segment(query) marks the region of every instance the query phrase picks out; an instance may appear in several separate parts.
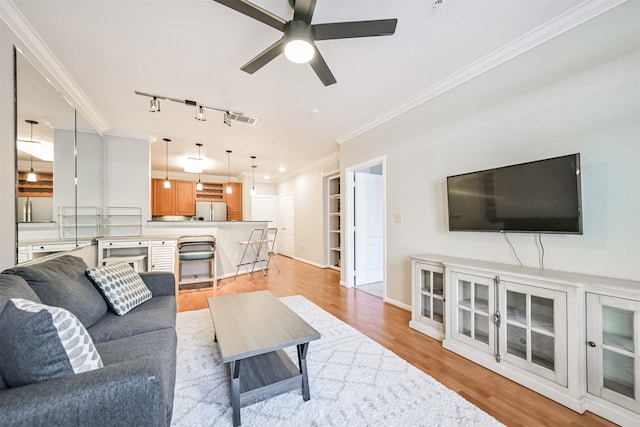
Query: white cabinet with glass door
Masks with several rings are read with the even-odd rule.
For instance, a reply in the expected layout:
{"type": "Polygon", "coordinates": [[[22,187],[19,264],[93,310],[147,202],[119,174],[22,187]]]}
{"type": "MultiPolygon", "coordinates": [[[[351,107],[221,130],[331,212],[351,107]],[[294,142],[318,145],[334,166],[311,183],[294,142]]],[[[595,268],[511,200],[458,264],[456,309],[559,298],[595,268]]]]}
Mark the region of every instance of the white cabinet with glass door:
{"type": "Polygon", "coordinates": [[[499,281],[498,285],[499,311],[501,317],[499,355],[506,362],[517,366],[563,386],[567,386],[567,346],[566,336],[567,332],[566,317],[566,292],[562,292],[543,288],[504,281],[499,281]]]}
{"type": "Polygon", "coordinates": [[[412,319],[409,324],[412,328],[441,341],[444,337],[444,307],[445,303],[444,290],[444,270],[441,265],[431,264],[414,259],[412,261],[412,319]]]}
{"type": "Polygon", "coordinates": [[[484,277],[457,272],[452,272],[450,285],[451,313],[447,320],[450,324],[450,335],[457,340],[489,354],[497,354],[495,335],[495,325],[494,321],[495,315],[495,282],[493,278],[484,277]]]}
{"type": "MultiPolygon", "coordinates": [[[[604,410],[620,416],[624,409],[637,413],[636,420],[640,420],[640,301],[593,293],[587,293],[587,386],[588,393],[618,406],[604,406],[604,410]]],[[[625,419],[612,419],[621,424],[626,424],[625,419]]],[[[603,406],[600,401],[597,406],[603,406]]]]}

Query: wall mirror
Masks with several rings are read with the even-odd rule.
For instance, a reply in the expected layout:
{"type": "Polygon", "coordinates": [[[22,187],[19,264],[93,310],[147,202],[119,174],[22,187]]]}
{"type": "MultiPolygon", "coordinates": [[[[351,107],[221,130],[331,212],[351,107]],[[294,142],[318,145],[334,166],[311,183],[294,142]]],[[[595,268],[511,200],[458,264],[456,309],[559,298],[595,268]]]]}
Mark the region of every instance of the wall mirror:
{"type": "Polygon", "coordinates": [[[61,242],[73,243],[72,247],[77,247],[80,240],[90,240],[101,235],[102,174],[102,138],[65,99],[63,95],[16,49],[15,53],[16,83],[16,210],[18,225],[18,262],[48,254],[45,250],[38,254],[32,254],[29,248],[28,255],[21,256],[21,250],[32,244],[50,248],[52,252],[62,248],[68,249],[69,245],[60,245],[61,242]]]}

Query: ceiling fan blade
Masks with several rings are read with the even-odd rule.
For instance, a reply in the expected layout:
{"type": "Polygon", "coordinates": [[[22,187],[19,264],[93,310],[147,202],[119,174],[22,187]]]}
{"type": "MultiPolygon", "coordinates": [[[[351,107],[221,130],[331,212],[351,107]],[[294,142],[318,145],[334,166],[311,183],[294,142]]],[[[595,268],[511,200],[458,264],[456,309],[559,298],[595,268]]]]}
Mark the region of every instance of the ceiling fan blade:
{"type": "Polygon", "coordinates": [[[252,74],[261,68],[265,65],[283,52],[284,46],[284,37],[259,54],[243,66],[240,69],[250,74],[252,74]]]}
{"type": "Polygon", "coordinates": [[[395,31],[397,23],[397,19],[386,19],[382,20],[378,20],[334,23],[318,24],[312,25],[315,31],[315,40],[325,40],[351,38],[364,37],[393,35],[395,31]]]}
{"type": "Polygon", "coordinates": [[[293,19],[296,20],[302,20],[310,24],[311,22],[314,11],[316,4],[316,0],[295,0],[294,16],[293,19]]]}
{"type": "Polygon", "coordinates": [[[228,7],[238,12],[255,19],[280,31],[284,31],[285,20],[260,7],[245,0],[213,0],[228,7]]]}
{"type": "Polygon", "coordinates": [[[324,59],[315,45],[314,44],[315,54],[310,63],[311,66],[323,84],[325,86],[329,86],[337,82],[334,76],[330,70],[324,59]]]}

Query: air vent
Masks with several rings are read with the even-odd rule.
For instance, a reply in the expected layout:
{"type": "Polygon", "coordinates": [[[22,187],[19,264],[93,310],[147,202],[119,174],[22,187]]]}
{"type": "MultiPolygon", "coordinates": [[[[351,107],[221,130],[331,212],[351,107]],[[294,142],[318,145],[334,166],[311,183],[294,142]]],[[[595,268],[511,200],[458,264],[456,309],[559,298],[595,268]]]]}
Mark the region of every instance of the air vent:
{"type": "Polygon", "coordinates": [[[322,172],[323,176],[326,176],[334,174],[339,172],[340,170],[340,160],[338,159],[334,161],[326,164],[322,166],[322,172]]]}
{"type": "Polygon", "coordinates": [[[251,126],[256,124],[258,120],[257,118],[248,117],[233,113],[230,113],[229,116],[230,119],[233,120],[243,123],[244,123],[251,126]]]}

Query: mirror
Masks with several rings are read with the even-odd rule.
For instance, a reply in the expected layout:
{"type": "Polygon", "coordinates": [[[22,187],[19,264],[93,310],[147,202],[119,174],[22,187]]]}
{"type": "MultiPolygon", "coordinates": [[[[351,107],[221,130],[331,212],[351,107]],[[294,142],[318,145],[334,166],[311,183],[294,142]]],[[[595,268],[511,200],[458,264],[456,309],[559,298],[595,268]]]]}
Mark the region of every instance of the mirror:
{"type": "MultiPolygon", "coordinates": [[[[16,83],[16,110],[17,208],[19,261],[26,259],[19,254],[32,244],[45,245],[71,241],[78,245],[78,239],[90,239],[101,235],[100,209],[102,200],[102,138],[65,99],[61,93],[37,70],[22,53],[15,49],[16,83]],[[83,207],[91,207],[94,215],[88,216],[90,224],[86,224],[83,207]],[[32,167],[35,174],[35,180],[27,180],[27,176],[32,167]]],[[[35,257],[29,252],[28,260],[35,257]]]]}

